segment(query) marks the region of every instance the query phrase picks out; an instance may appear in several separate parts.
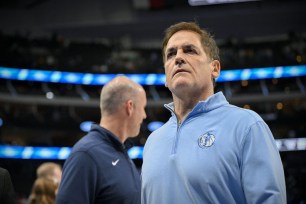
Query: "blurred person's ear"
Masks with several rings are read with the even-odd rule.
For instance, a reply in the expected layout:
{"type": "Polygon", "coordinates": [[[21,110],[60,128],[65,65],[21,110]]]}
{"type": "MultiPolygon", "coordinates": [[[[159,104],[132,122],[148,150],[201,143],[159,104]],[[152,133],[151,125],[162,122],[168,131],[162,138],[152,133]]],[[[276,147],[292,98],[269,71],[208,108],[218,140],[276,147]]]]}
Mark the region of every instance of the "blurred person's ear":
{"type": "Polygon", "coordinates": [[[126,103],[126,105],[125,105],[128,116],[132,115],[132,114],[134,110],[134,104],[132,100],[128,100],[126,103]]]}

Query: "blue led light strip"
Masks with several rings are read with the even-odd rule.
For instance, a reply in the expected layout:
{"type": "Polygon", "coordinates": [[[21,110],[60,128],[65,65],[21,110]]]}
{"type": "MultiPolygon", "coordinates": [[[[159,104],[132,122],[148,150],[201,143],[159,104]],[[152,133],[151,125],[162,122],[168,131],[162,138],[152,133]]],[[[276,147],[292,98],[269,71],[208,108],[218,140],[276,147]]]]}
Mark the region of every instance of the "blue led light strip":
{"type": "MultiPolygon", "coordinates": [[[[95,85],[103,85],[118,75],[124,75],[138,83],[144,85],[164,85],[166,79],[164,74],[104,74],[82,73],[72,72],[52,71],[42,70],[20,69],[16,68],[0,67],[0,78],[4,79],[15,80],[22,80],[43,82],[62,83],[74,84],[95,85]]],[[[217,82],[223,82],[245,80],[252,80],[272,78],[297,77],[306,75],[306,65],[298,65],[296,66],[283,66],[275,67],[253,68],[248,69],[226,70],[222,71],[218,79],[217,77],[217,82]]]]}
{"type": "MultiPolygon", "coordinates": [[[[67,159],[67,158],[71,152],[72,148],[70,147],[41,147],[23,146],[1,145],[0,146],[0,158],[11,159],[46,159],[63,160],[67,159]]],[[[142,158],[143,148],[144,147],[137,146],[130,148],[128,151],[130,158],[135,159],[139,158],[140,159],[142,158]]]]}
{"type": "MultiPolygon", "coordinates": [[[[45,159],[64,160],[68,157],[71,151],[71,147],[37,147],[25,146],[27,147],[22,146],[0,145],[0,158],[11,159],[45,159]]],[[[276,144],[280,152],[287,151],[297,151],[306,150],[306,138],[291,138],[289,139],[277,139],[276,144]]],[[[131,159],[142,159],[143,153],[143,146],[136,146],[128,149],[128,154],[131,159]]]]}

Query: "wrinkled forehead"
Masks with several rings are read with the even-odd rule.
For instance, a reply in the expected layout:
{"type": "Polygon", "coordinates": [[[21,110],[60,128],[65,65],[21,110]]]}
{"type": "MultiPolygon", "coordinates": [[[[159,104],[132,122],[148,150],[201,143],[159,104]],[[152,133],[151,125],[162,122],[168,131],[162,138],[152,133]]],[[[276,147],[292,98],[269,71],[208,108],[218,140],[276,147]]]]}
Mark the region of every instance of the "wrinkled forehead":
{"type": "Polygon", "coordinates": [[[183,30],[175,33],[170,37],[168,42],[165,48],[165,51],[169,49],[176,48],[184,46],[190,46],[201,47],[202,45],[201,40],[201,36],[197,33],[193,31],[183,30]]]}

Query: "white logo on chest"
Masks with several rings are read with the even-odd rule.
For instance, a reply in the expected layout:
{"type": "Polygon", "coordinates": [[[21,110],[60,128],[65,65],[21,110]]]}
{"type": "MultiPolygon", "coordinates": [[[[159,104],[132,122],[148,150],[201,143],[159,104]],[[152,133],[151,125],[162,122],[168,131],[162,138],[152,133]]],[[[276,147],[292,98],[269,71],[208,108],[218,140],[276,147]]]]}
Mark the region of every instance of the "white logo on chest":
{"type": "Polygon", "coordinates": [[[116,166],[119,161],[119,159],[118,159],[114,161],[112,161],[112,165],[115,166],[116,166]]]}

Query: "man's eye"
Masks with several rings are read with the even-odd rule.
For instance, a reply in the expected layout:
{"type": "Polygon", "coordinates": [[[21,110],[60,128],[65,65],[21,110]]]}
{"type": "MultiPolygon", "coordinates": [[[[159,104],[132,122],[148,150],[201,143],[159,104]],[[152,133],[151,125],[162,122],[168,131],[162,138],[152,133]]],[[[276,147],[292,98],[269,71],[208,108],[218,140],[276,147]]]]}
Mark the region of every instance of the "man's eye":
{"type": "Polygon", "coordinates": [[[168,59],[174,56],[174,52],[171,52],[167,53],[167,59],[168,59]]]}
{"type": "Polygon", "coordinates": [[[196,51],[195,50],[191,48],[187,48],[186,50],[185,48],[185,53],[196,53],[196,51]]]}

